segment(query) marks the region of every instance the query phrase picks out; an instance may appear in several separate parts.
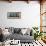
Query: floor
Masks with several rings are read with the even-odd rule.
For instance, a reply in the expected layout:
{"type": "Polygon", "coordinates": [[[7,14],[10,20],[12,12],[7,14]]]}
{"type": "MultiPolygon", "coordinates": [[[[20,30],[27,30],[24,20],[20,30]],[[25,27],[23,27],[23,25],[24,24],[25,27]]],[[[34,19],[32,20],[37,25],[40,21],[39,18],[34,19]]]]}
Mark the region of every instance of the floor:
{"type": "MultiPolygon", "coordinates": [[[[36,41],[38,40],[34,41],[33,43],[21,43],[14,45],[6,44],[3,46],[46,46],[46,44],[41,40],[36,41]]],[[[0,46],[2,46],[1,44],[0,46]]]]}
{"type": "Polygon", "coordinates": [[[36,41],[38,40],[34,41],[33,43],[29,43],[28,45],[28,43],[24,44],[21,45],[23,46],[46,46],[45,42],[44,44],[42,40],[36,41]]]}

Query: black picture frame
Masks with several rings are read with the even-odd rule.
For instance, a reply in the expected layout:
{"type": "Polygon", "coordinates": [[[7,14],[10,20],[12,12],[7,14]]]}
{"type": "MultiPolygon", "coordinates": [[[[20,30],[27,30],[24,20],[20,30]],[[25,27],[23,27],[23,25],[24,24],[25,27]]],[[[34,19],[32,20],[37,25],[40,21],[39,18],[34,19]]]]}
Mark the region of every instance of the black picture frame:
{"type": "Polygon", "coordinates": [[[21,12],[8,12],[7,14],[7,18],[10,19],[20,19],[21,17],[21,12]]]}

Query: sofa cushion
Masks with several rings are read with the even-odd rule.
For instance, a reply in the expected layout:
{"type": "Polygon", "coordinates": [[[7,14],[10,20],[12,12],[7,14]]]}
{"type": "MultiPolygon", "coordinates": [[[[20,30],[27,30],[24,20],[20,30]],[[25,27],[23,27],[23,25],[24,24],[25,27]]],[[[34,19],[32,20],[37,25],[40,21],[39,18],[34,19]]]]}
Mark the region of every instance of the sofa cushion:
{"type": "Polygon", "coordinates": [[[27,28],[23,29],[22,28],[21,32],[23,35],[27,32],[27,28]]]}
{"type": "Polygon", "coordinates": [[[14,33],[20,33],[21,29],[19,28],[14,28],[14,33]]]}
{"type": "Polygon", "coordinates": [[[10,39],[13,40],[11,39],[20,40],[20,42],[33,42],[31,41],[35,39],[33,38],[35,37],[27,35],[23,35],[15,33],[15,34],[9,36],[10,39]],[[24,40],[25,41],[23,41],[23,40],[24,40]]]}
{"type": "Polygon", "coordinates": [[[9,27],[8,32],[13,34],[14,32],[14,27],[9,27]]]}

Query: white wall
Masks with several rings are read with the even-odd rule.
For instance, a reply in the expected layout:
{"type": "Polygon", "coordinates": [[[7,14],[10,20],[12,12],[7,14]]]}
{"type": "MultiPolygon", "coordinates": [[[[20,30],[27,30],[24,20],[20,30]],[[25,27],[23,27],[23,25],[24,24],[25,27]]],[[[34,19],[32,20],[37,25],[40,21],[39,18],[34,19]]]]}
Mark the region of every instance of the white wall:
{"type": "Polygon", "coordinates": [[[6,2],[1,2],[0,0],[0,27],[23,27],[21,28],[26,27],[39,26],[40,26],[40,4],[39,3],[35,1],[33,3],[33,1],[28,4],[25,2],[19,2],[21,1],[17,2],[18,1],[10,3],[6,2]],[[7,12],[11,12],[9,11],[14,12],[21,12],[21,19],[7,19],[7,12]]]}

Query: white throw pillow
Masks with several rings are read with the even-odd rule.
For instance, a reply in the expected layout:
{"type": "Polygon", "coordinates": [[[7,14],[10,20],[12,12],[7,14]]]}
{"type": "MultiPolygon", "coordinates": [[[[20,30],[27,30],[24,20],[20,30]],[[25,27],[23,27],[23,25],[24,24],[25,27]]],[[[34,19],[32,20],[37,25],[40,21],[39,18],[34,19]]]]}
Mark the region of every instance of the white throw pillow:
{"type": "Polygon", "coordinates": [[[10,32],[9,34],[8,29],[4,29],[3,31],[3,35],[8,36],[6,35],[10,35],[10,32]]]}
{"type": "Polygon", "coordinates": [[[27,31],[27,29],[21,29],[21,33],[24,35],[27,31]]]}

